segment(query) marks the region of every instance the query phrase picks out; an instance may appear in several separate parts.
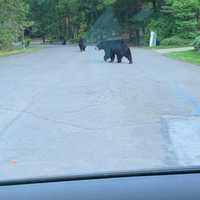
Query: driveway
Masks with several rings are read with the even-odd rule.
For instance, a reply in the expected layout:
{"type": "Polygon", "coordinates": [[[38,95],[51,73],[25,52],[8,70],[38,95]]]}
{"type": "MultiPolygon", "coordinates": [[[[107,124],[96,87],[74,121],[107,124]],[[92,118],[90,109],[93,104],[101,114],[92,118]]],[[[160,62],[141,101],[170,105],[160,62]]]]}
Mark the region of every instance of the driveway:
{"type": "Polygon", "coordinates": [[[194,47],[182,47],[180,48],[173,48],[159,49],[155,49],[156,52],[164,54],[168,53],[177,52],[181,52],[194,50],[194,47]]]}
{"type": "Polygon", "coordinates": [[[53,46],[31,54],[24,54],[0,58],[0,180],[6,179],[48,176],[54,176],[89,173],[100,173],[110,171],[114,172],[132,170],[199,165],[200,161],[200,89],[200,66],[193,65],[169,59],[154,51],[143,49],[133,49],[134,65],[129,65],[125,59],[123,64],[103,63],[103,52],[96,51],[93,47],[89,47],[85,53],[80,53],[76,47],[53,46]]]}

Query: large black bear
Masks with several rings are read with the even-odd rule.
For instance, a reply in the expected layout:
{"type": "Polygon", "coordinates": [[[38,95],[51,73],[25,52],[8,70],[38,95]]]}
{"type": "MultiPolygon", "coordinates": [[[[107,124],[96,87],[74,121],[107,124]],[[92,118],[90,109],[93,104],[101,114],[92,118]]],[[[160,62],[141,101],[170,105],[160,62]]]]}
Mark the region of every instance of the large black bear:
{"type": "Polygon", "coordinates": [[[84,39],[82,38],[80,38],[79,43],[79,47],[81,52],[86,50],[86,43],[84,39]]]}
{"type": "Polygon", "coordinates": [[[122,40],[106,40],[108,41],[103,41],[98,44],[97,47],[100,50],[104,50],[105,52],[104,60],[107,61],[109,59],[111,59],[111,62],[114,62],[115,56],[117,56],[118,63],[120,63],[122,62],[122,58],[125,57],[128,59],[130,64],[132,64],[133,63],[131,51],[127,44],[122,40]]]}

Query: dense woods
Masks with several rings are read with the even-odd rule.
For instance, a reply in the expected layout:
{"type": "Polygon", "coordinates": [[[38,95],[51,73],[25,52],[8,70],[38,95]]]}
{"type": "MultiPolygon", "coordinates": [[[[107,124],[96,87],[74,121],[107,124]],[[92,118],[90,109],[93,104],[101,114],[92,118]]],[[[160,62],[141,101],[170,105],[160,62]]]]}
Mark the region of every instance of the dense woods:
{"type": "Polygon", "coordinates": [[[16,42],[21,41],[25,46],[27,38],[42,38],[43,42],[75,42],[81,37],[85,37],[90,42],[95,42],[104,39],[114,37],[123,37],[134,44],[139,45],[147,44],[150,31],[154,31],[158,34],[158,39],[163,45],[184,44],[188,44],[196,38],[196,43],[198,44],[200,25],[200,0],[0,0],[0,49],[10,48],[16,42]]]}

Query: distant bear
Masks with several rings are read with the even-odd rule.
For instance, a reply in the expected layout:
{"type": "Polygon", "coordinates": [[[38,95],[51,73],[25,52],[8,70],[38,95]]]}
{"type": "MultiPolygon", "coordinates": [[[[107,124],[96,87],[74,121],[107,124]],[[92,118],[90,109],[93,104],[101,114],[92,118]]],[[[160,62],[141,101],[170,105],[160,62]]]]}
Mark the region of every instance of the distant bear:
{"type": "Polygon", "coordinates": [[[79,47],[81,52],[86,50],[86,43],[84,39],[82,38],[80,38],[79,43],[79,47]]]}
{"type": "Polygon", "coordinates": [[[61,35],[60,40],[62,44],[62,45],[66,45],[67,41],[66,41],[65,37],[62,37],[61,35]]]}
{"type": "Polygon", "coordinates": [[[62,45],[66,45],[66,40],[64,39],[63,38],[62,45]]]}
{"type": "Polygon", "coordinates": [[[111,59],[111,62],[114,62],[115,56],[117,56],[118,63],[120,63],[122,62],[122,58],[125,57],[128,59],[130,64],[132,64],[133,63],[132,58],[131,50],[130,49],[126,43],[122,40],[106,40],[108,41],[103,41],[98,44],[97,47],[100,50],[104,50],[105,52],[104,60],[107,61],[109,59],[111,59]]]}

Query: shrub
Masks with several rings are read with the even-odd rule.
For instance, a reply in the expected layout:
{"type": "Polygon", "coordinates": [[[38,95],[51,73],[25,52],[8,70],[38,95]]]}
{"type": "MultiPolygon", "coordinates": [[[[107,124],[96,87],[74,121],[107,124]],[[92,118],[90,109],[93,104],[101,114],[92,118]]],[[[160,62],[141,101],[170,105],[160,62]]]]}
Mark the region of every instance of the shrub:
{"type": "Polygon", "coordinates": [[[196,50],[200,50],[200,36],[197,36],[192,43],[192,44],[196,50]]]}
{"type": "Polygon", "coordinates": [[[0,29],[0,50],[7,49],[8,49],[12,48],[13,44],[14,38],[13,34],[8,30],[0,29]]]}
{"type": "Polygon", "coordinates": [[[161,41],[161,45],[166,46],[181,46],[188,45],[190,44],[190,40],[186,39],[183,39],[177,36],[172,36],[174,37],[166,38],[165,39],[161,41]]]}
{"type": "Polygon", "coordinates": [[[79,42],[79,38],[75,38],[68,40],[68,42],[74,44],[79,42]]]}
{"type": "Polygon", "coordinates": [[[175,26],[175,25],[171,19],[170,17],[163,15],[155,15],[153,19],[151,19],[147,27],[147,28],[149,31],[147,33],[147,42],[149,39],[149,32],[152,31],[156,32],[157,34],[158,40],[162,41],[164,39],[172,36],[174,32],[175,26]]]}
{"type": "Polygon", "coordinates": [[[32,41],[30,38],[26,38],[25,41],[25,46],[26,48],[30,46],[32,41]]]}

